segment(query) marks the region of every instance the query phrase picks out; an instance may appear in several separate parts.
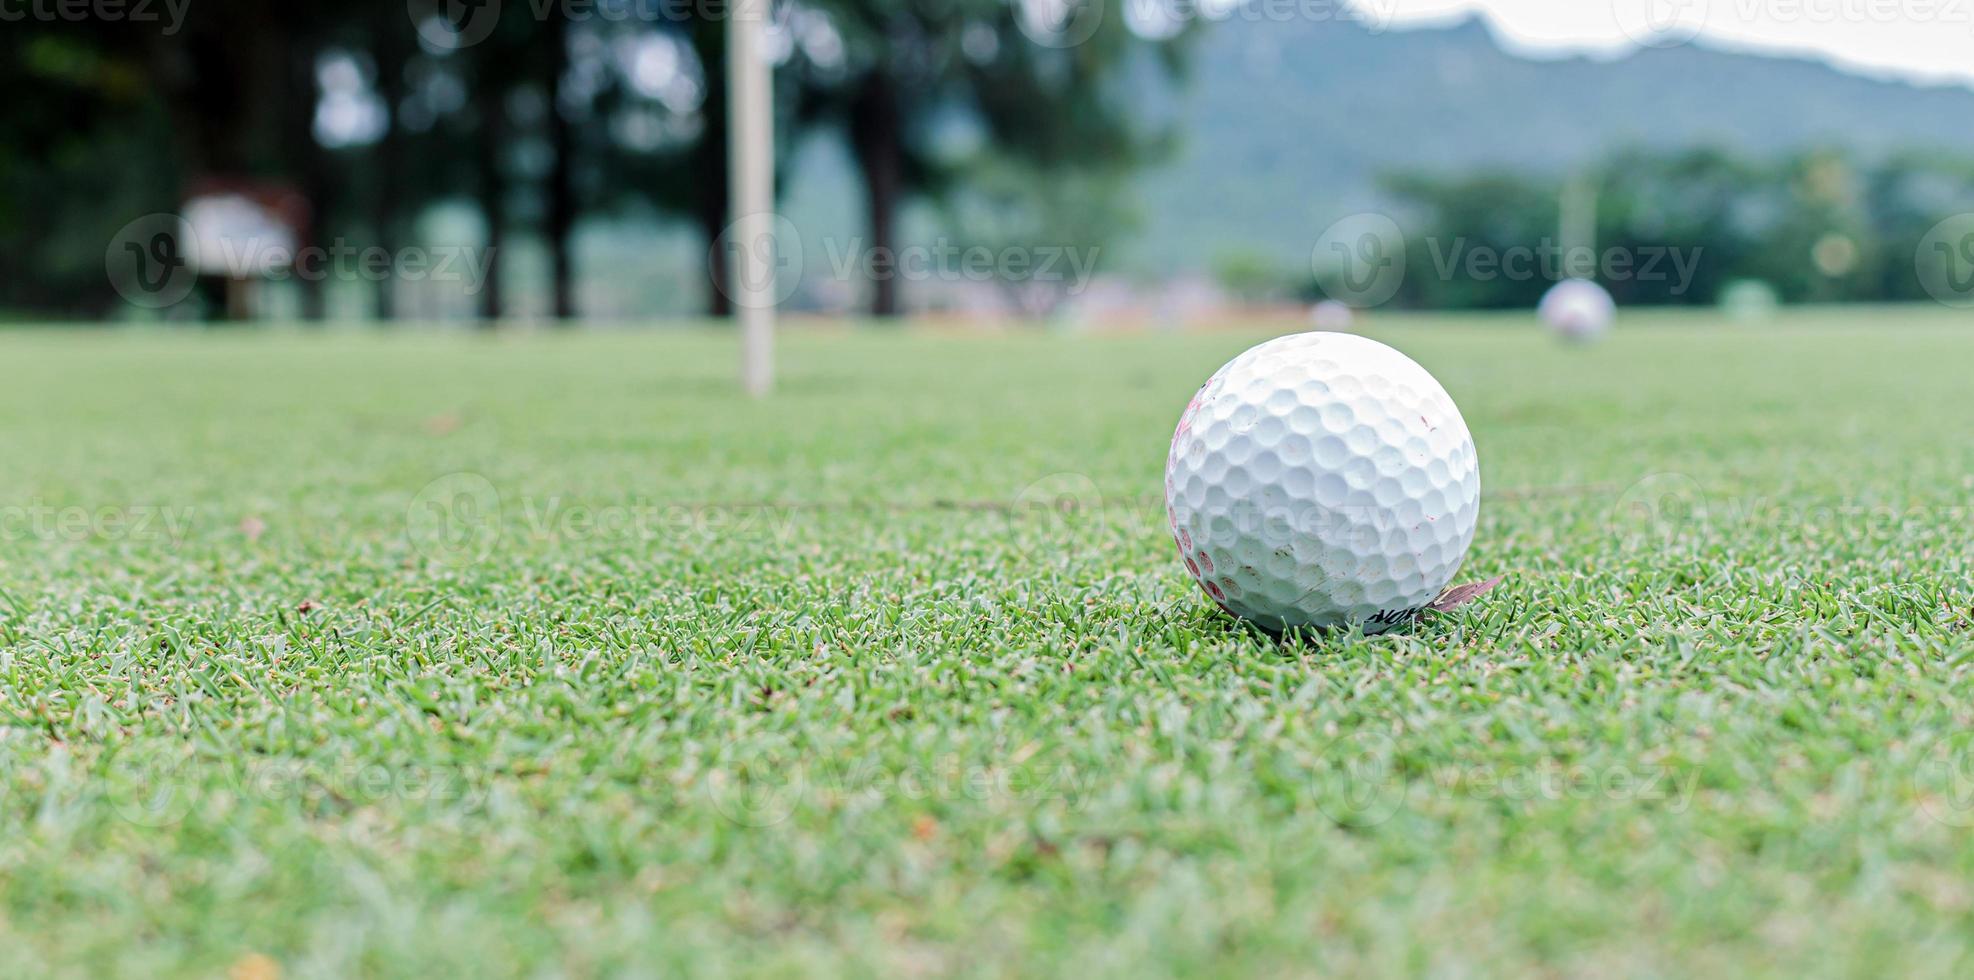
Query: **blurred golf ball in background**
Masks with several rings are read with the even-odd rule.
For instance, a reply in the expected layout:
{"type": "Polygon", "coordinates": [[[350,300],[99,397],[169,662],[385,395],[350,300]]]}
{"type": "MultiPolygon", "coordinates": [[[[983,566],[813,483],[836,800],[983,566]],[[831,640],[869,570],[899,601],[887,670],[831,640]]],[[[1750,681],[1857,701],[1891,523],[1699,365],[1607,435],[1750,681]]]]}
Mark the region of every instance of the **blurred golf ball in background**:
{"type": "Polygon", "coordinates": [[[1599,338],[1610,329],[1615,318],[1616,306],[1608,291],[1596,283],[1585,279],[1566,279],[1553,286],[1541,300],[1538,310],[1540,318],[1552,330],[1564,338],[1581,341],[1599,338]]]}
{"type": "Polygon", "coordinates": [[[1355,311],[1348,305],[1336,300],[1325,300],[1315,304],[1310,310],[1310,323],[1321,331],[1349,331],[1356,321],[1355,311]]]}

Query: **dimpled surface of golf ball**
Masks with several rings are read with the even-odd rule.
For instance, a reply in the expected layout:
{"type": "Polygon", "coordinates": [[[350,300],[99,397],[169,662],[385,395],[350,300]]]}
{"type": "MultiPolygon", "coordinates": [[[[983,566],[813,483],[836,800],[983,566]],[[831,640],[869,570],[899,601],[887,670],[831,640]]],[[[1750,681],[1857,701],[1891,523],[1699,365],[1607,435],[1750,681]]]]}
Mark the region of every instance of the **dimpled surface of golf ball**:
{"type": "Polygon", "coordinates": [[[1252,348],[1225,365],[1200,388],[1180,419],[1172,440],[1165,478],[1168,515],[1186,570],[1223,609],[1269,629],[1361,627],[1379,633],[1409,620],[1452,582],[1472,541],[1479,511],[1480,478],[1475,444],[1452,398],[1424,368],[1385,344],[1350,334],[1316,332],[1285,336],[1252,348]]]}

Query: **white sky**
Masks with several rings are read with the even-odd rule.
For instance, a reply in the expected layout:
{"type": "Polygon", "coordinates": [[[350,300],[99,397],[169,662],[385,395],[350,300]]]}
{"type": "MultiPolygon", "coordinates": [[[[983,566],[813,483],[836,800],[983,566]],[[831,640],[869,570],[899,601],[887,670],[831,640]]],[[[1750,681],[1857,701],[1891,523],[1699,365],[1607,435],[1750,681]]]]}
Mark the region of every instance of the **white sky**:
{"type": "Polygon", "coordinates": [[[1923,81],[1974,84],[1974,0],[1352,0],[1362,19],[1399,28],[1435,22],[1476,12],[1485,13],[1498,35],[1522,53],[1534,55],[1582,53],[1616,55],[1635,49],[1652,24],[1675,26],[1674,37],[1693,37],[1711,47],[1815,55],[1854,71],[1923,81]]]}

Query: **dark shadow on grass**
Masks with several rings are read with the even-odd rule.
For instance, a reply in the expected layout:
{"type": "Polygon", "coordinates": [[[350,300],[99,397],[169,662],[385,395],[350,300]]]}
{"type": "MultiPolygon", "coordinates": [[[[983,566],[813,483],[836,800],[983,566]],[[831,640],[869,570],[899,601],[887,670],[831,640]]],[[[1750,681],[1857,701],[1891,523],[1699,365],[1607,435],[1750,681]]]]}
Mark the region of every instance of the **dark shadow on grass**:
{"type": "Polygon", "coordinates": [[[1278,630],[1221,610],[1215,610],[1230,634],[1239,633],[1253,639],[1267,641],[1283,652],[1313,652],[1329,650],[1355,641],[1391,637],[1427,638],[1442,634],[1458,621],[1449,613],[1426,608],[1418,611],[1404,621],[1378,633],[1366,633],[1357,625],[1324,628],[1316,627],[1293,627],[1278,630]]]}

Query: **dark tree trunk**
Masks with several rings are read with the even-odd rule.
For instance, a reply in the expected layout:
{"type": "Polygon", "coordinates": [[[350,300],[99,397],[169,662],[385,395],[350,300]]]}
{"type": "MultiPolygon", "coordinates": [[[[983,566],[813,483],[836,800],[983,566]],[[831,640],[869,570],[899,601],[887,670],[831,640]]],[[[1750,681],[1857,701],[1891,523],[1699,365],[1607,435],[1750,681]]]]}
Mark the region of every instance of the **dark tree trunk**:
{"type": "MultiPolygon", "coordinates": [[[[385,103],[385,129],[377,148],[376,187],[373,203],[372,230],[376,245],[394,258],[399,254],[403,224],[404,138],[400,115],[407,92],[405,73],[410,51],[399,18],[388,14],[377,34],[380,97],[385,103]]],[[[399,319],[396,275],[390,275],[374,282],[376,316],[381,322],[399,319]]]]}
{"type": "Polygon", "coordinates": [[[708,253],[708,315],[714,318],[730,318],[734,313],[729,291],[729,256],[717,240],[730,220],[728,213],[730,204],[727,90],[725,47],[726,37],[724,21],[700,20],[693,34],[695,50],[705,69],[707,92],[700,112],[706,128],[691,153],[696,219],[701,228],[708,253]]]}
{"type": "Polygon", "coordinates": [[[875,259],[871,285],[871,314],[881,318],[895,317],[900,313],[895,250],[896,213],[903,179],[902,128],[895,83],[879,71],[868,76],[860,86],[850,109],[850,139],[865,185],[870,255],[875,259]]]}
{"type": "Polygon", "coordinates": [[[724,202],[725,195],[721,195],[719,208],[703,202],[699,207],[698,219],[705,240],[708,244],[708,298],[707,315],[712,318],[721,319],[731,318],[734,312],[730,295],[730,267],[728,250],[717,241],[726,226],[724,202]]]}
{"type": "MultiPolygon", "coordinates": [[[[294,54],[287,78],[288,107],[285,117],[283,154],[307,206],[307,217],[296,230],[297,249],[305,250],[321,244],[324,233],[322,216],[327,213],[332,190],[321,146],[314,136],[314,119],[318,99],[313,52],[304,50],[289,37],[294,54]]],[[[299,262],[296,276],[301,298],[301,319],[319,324],[326,316],[326,279],[334,270],[325,262],[299,262]]]]}
{"type": "Polygon", "coordinates": [[[574,130],[562,102],[564,80],[568,70],[569,23],[566,12],[554,14],[549,27],[549,123],[553,160],[547,204],[547,234],[552,264],[553,315],[561,326],[573,326],[577,317],[573,249],[573,237],[578,216],[574,179],[576,147],[574,130]]]}
{"type": "Polygon", "coordinates": [[[478,118],[477,160],[480,206],[486,227],[484,246],[485,278],[479,295],[478,316],[489,329],[495,325],[504,311],[504,234],[506,223],[507,181],[500,161],[505,139],[505,109],[502,88],[493,79],[481,79],[476,95],[478,118]]]}
{"type": "MultiPolygon", "coordinates": [[[[201,183],[217,179],[240,179],[283,171],[284,118],[291,108],[289,77],[298,54],[290,49],[291,38],[275,23],[271,6],[252,4],[241,6],[224,30],[191,31],[183,38],[181,57],[173,57],[171,46],[161,42],[154,57],[160,62],[165,89],[187,191],[201,183]],[[239,37],[267,37],[272,43],[238,44],[239,37]]],[[[203,289],[207,319],[232,318],[240,308],[203,289]]],[[[179,194],[180,205],[188,194],[179,194]]]]}

